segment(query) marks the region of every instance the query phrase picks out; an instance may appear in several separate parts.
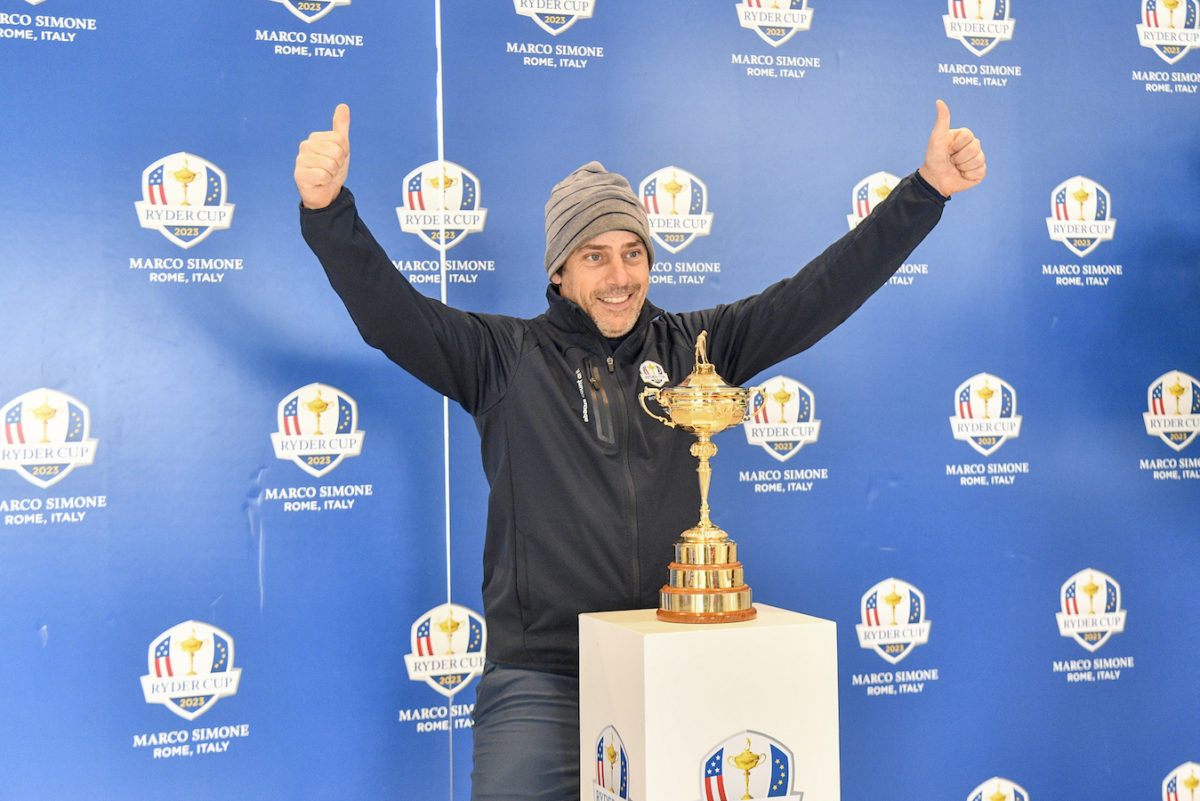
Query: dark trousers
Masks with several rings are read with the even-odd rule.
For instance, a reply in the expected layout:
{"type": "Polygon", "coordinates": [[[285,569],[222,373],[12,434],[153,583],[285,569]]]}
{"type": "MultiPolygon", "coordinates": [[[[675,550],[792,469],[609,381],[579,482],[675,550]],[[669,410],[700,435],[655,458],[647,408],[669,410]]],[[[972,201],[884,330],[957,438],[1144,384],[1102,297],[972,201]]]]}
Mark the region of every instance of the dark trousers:
{"type": "Polygon", "coordinates": [[[471,801],[578,801],[580,794],[578,681],[575,677],[499,665],[488,661],[477,687],[473,719],[474,758],[471,801]]]}

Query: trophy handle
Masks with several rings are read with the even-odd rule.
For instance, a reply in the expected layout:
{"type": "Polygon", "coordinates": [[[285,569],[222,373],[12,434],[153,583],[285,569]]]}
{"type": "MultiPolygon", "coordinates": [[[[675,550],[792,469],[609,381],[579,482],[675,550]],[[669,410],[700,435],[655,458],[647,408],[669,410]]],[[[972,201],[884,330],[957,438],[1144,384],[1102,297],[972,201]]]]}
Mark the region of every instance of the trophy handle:
{"type": "Polygon", "coordinates": [[[676,423],[650,411],[646,405],[646,398],[652,396],[657,404],[662,408],[662,404],[659,398],[659,389],[654,387],[647,387],[638,396],[639,402],[644,411],[650,416],[661,422],[668,427],[675,427],[676,423]]]}

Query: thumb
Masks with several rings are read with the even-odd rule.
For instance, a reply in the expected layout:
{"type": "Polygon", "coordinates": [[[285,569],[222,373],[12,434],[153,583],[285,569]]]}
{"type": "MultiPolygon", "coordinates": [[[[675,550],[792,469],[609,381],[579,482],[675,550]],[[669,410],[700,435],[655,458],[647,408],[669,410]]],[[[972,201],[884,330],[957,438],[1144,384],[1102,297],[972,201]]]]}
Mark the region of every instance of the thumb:
{"type": "Polygon", "coordinates": [[[949,133],[950,113],[947,104],[939,98],[936,102],[937,116],[934,127],[934,133],[949,133]]]}
{"type": "Polygon", "coordinates": [[[349,136],[350,118],[350,110],[347,104],[342,103],[337,106],[334,112],[332,123],[332,132],[349,136]]]}

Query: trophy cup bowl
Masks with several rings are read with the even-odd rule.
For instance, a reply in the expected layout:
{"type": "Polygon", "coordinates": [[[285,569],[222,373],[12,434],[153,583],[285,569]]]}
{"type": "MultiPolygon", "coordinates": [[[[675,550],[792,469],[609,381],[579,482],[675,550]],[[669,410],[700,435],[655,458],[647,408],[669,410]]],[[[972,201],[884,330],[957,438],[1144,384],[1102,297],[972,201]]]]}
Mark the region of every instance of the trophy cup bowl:
{"type": "Polygon", "coordinates": [[[715,434],[741,423],[745,416],[749,394],[746,388],[728,385],[716,372],[706,355],[706,331],[697,338],[695,370],[677,386],[666,389],[648,387],[639,394],[639,402],[646,413],[669,427],[678,428],[696,435],[697,441],[690,446],[690,453],[700,461],[697,468],[701,499],[699,523],[684,532],[675,544],[675,559],[669,566],[669,582],[660,589],[660,606],[656,616],[664,621],[687,623],[721,623],[748,620],[756,616],[751,600],[751,590],[744,582],[742,565],[737,560],[737,544],[710,520],[708,493],[711,477],[710,459],[718,450],[710,438],[715,434]],[[653,399],[666,413],[666,417],[653,413],[646,405],[647,399],[653,399]]]}

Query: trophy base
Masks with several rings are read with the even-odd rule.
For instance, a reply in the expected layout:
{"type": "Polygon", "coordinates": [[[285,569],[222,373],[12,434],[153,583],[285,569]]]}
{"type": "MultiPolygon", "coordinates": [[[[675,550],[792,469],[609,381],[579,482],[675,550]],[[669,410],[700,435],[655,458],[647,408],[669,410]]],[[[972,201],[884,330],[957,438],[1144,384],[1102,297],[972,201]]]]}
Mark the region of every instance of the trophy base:
{"type": "Polygon", "coordinates": [[[717,529],[722,539],[699,542],[685,538],[675,543],[675,561],[669,565],[669,582],[660,589],[660,607],[656,615],[660,620],[679,623],[724,623],[748,620],[756,617],[756,611],[752,605],[750,588],[744,583],[742,565],[737,560],[737,545],[717,529]]]}
{"type": "Polygon", "coordinates": [[[659,620],[676,623],[699,624],[728,623],[749,620],[756,617],[757,611],[751,604],[751,589],[745,585],[724,590],[704,591],[687,590],[666,585],[660,590],[660,607],[655,614],[659,620]]]}

